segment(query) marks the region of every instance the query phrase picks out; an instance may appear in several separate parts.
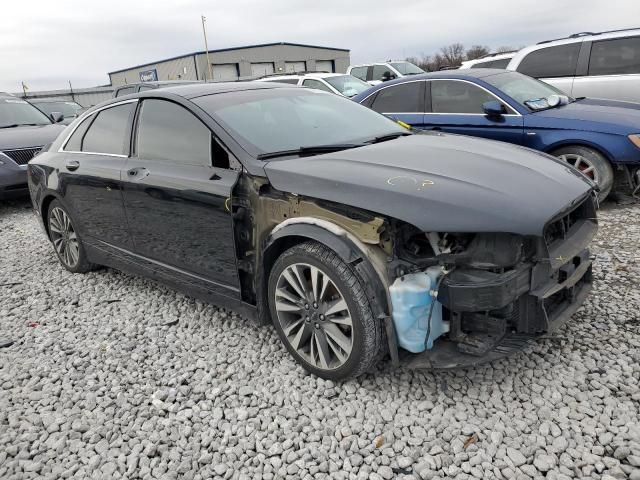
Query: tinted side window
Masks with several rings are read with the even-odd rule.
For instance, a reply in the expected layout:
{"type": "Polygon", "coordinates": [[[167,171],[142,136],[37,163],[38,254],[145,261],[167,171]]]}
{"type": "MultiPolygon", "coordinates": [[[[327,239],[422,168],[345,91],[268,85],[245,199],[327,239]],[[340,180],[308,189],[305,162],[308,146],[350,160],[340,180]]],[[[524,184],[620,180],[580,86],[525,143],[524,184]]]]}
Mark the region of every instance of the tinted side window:
{"type": "Polygon", "coordinates": [[[640,73],[640,37],[630,37],[611,40],[597,41],[592,44],[589,66],[589,75],[604,75],[623,74],[640,73]]]}
{"type": "Polygon", "coordinates": [[[211,166],[211,133],[207,127],[190,112],[180,105],[164,100],[149,99],[143,101],[138,121],[137,140],[137,156],[144,159],[169,161],[176,163],[211,166]]]}
{"type": "Polygon", "coordinates": [[[386,71],[390,74],[392,73],[390,68],[385,65],[374,65],[373,67],[372,80],[381,80],[385,73],[386,71]]]}
{"type": "Polygon", "coordinates": [[[313,79],[305,79],[302,84],[305,87],[316,89],[328,92],[333,93],[331,89],[321,82],[317,80],[313,79]]]}
{"type": "Polygon", "coordinates": [[[418,81],[416,82],[411,82],[381,89],[373,102],[372,109],[380,113],[424,112],[424,88],[425,82],[418,81]]]}
{"type": "Polygon", "coordinates": [[[360,79],[364,81],[366,81],[367,72],[368,68],[367,66],[362,66],[360,67],[356,67],[352,68],[350,73],[351,75],[360,79]]]}
{"type": "Polygon", "coordinates": [[[283,79],[265,80],[269,82],[285,83],[290,84],[297,85],[298,81],[299,80],[295,78],[292,78],[288,79],[283,79]]]}
{"type": "Polygon", "coordinates": [[[506,57],[505,59],[501,59],[488,61],[474,64],[469,68],[486,68],[505,69],[509,63],[511,59],[506,57]]]}
{"type": "Polygon", "coordinates": [[[82,149],[82,141],[84,138],[85,134],[95,117],[94,114],[83,121],[76,129],[65,145],[63,149],[67,151],[71,151],[80,152],[82,149]]]}
{"type": "Polygon", "coordinates": [[[89,152],[124,155],[128,153],[128,126],[129,118],[135,103],[131,102],[126,104],[113,107],[100,111],[86,133],[82,142],[82,152],[89,152]]]}
{"type": "Polygon", "coordinates": [[[431,93],[432,111],[435,113],[484,113],[482,104],[489,101],[495,101],[496,97],[475,85],[463,81],[441,80],[431,81],[431,93]]]}
{"type": "Polygon", "coordinates": [[[523,59],[517,68],[518,72],[537,78],[547,78],[569,76],[574,76],[581,44],[579,41],[575,43],[561,45],[545,48],[531,52],[523,59]]]}
{"type": "Polygon", "coordinates": [[[135,89],[135,87],[133,86],[131,87],[127,87],[117,90],[115,97],[116,96],[117,97],[134,93],[135,89]]]}

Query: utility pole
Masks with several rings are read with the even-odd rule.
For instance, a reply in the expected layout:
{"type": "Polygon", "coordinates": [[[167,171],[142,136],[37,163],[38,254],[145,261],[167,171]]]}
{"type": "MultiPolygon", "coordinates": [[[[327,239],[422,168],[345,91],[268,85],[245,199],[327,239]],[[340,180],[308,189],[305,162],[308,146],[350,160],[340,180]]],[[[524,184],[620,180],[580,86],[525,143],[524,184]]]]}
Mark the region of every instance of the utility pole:
{"type": "Polygon", "coordinates": [[[73,90],[72,85],[70,80],[68,82],[69,84],[71,97],[73,102],[74,101],[75,103],[75,99],[73,90]]]}
{"type": "Polygon", "coordinates": [[[203,31],[205,47],[207,63],[207,69],[205,72],[205,81],[207,81],[207,71],[209,76],[209,77],[212,81],[213,80],[212,69],[211,62],[210,62],[208,46],[206,28],[205,24],[206,20],[206,16],[201,16],[202,22],[203,31]]]}
{"type": "Polygon", "coordinates": [[[27,90],[28,88],[22,80],[21,85],[22,83],[23,95],[25,99],[27,96],[27,90]]]}

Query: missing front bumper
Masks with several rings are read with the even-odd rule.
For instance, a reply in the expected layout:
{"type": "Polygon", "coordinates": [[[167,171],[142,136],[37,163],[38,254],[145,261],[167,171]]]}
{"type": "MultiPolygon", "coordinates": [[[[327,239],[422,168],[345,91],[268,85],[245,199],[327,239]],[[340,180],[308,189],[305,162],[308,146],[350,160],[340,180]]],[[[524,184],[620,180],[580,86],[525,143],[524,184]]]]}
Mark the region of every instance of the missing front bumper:
{"type": "MultiPolygon", "coordinates": [[[[523,351],[528,347],[533,345],[538,335],[529,333],[518,333],[513,331],[505,334],[491,349],[481,355],[471,355],[463,353],[459,350],[457,343],[450,340],[442,339],[437,342],[432,350],[427,350],[419,354],[413,354],[403,353],[400,358],[401,364],[408,368],[415,369],[446,369],[472,367],[504,358],[523,351]]],[[[552,311],[541,305],[549,320],[549,331],[553,331],[565,323],[583,304],[591,289],[592,285],[589,276],[589,281],[583,280],[570,287],[572,291],[569,295],[574,299],[570,302],[559,302],[552,311]]]]}

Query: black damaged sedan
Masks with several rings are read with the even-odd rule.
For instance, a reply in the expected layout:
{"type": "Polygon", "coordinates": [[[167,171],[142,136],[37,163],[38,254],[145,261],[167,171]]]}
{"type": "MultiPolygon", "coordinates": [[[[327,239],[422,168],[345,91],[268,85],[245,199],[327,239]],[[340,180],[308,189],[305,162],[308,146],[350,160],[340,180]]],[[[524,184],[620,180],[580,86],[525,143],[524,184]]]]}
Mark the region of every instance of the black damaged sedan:
{"type": "Polygon", "coordinates": [[[290,354],[306,369],[324,378],[341,379],[362,374],[385,356],[396,364],[436,368],[472,365],[520,350],[532,339],[563,324],[583,302],[591,286],[591,262],[587,248],[597,229],[593,185],[582,175],[549,156],[512,145],[461,136],[432,133],[414,135],[379,114],[346,99],[318,91],[264,82],[180,86],[122,97],[89,110],[70,125],[57,141],[28,165],[29,186],[34,208],[64,268],[81,274],[102,265],[154,278],[191,295],[235,310],[260,323],[273,323],[290,354]]]}

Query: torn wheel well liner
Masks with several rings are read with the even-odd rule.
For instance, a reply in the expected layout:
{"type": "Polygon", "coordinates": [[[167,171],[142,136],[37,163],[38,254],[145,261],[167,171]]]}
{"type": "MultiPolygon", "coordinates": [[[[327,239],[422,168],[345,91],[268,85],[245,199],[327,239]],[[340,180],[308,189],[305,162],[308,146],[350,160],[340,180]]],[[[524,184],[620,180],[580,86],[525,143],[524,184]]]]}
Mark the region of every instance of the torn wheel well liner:
{"type": "MultiPolygon", "coordinates": [[[[382,281],[366,254],[347,236],[340,236],[318,225],[302,223],[295,223],[276,230],[266,240],[264,248],[262,267],[258,273],[258,283],[260,291],[261,304],[267,305],[266,293],[267,289],[266,283],[272,267],[279,255],[286,250],[297,244],[312,240],[322,244],[334,251],[344,261],[352,265],[362,279],[373,310],[376,317],[385,317],[389,315],[389,309],[387,303],[387,293],[382,281]]],[[[268,322],[268,311],[265,307],[262,312],[266,317],[261,319],[264,323],[268,322]]]]}

